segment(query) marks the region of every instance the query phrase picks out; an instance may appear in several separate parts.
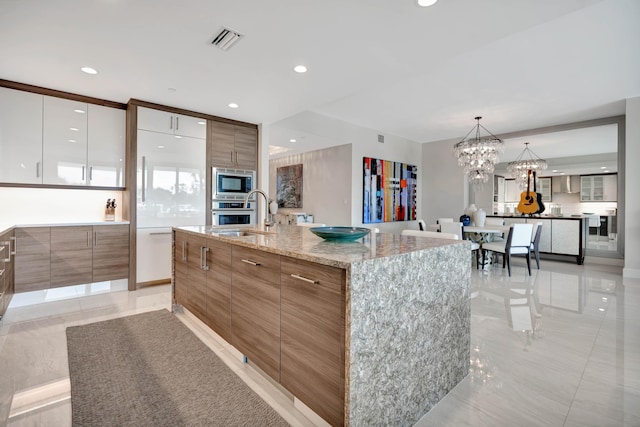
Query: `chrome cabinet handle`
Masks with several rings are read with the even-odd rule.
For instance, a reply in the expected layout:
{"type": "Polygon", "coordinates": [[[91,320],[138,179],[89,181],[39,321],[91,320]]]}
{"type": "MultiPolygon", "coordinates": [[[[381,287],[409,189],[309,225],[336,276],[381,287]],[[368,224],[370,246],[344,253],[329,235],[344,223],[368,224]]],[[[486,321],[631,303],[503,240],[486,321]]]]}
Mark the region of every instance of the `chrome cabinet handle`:
{"type": "Polygon", "coordinates": [[[261,264],[257,262],[246,259],[241,259],[242,262],[255,266],[260,266],[261,264]]]}
{"type": "MultiPolygon", "coordinates": [[[[4,245],[10,245],[9,241],[3,241],[5,242],[0,242],[0,253],[3,253],[5,249],[6,246],[4,245]]],[[[9,253],[9,257],[3,259],[3,262],[10,262],[11,260],[10,255],[11,257],[10,250],[9,253]]]]}
{"type": "Polygon", "coordinates": [[[40,178],[40,162],[36,162],[36,177],[39,178],[40,178]]]}
{"type": "Polygon", "coordinates": [[[234,157],[233,159],[234,152],[232,149],[230,152],[230,159],[231,163],[234,163],[234,157]]]}
{"type": "Polygon", "coordinates": [[[171,114],[170,119],[170,129],[173,129],[173,117],[171,114]]]}
{"type": "Polygon", "coordinates": [[[319,281],[311,279],[295,274],[291,274],[290,276],[296,279],[298,279],[304,281],[308,283],[314,284],[318,284],[319,282],[319,281]]]}
{"type": "Polygon", "coordinates": [[[209,265],[208,267],[206,259],[206,255],[209,251],[209,248],[207,247],[201,247],[201,269],[205,271],[209,270],[209,265]]]}
{"type": "Polygon", "coordinates": [[[179,116],[176,116],[176,130],[179,130],[179,116]]]}
{"type": "Polygon", "coordinates": [[[182,247],[182,261],[187,261],[187,241],[185,240],[183,240],[182,247]]]}
{"type": "Polygon", "coordinates": [[[91,165],[89,168],[89,181],[92,181],[92,171],[93,167],[91,165]]]}
{"type": "Polygon", "coordinates": [[[93,236],[93,246],[97,246],[97,233],[98,232],[94,231],[93,236]]]}
{"type": "Polygon", "coordinates": [[[16,255],[17,249],[17,239],[15,236],[11,236],[13,237],[10,237],[10,241],[13,241],[14,245],[13,246],[14,248],[12,252],[10,248],[10,255],[16,255]]]}
{"type": "Polygon", "coordinates": [[[91,232],[89,231],[86,232],[87,236],[87,247],[91,247],[91,232]]]}
{"type": "Polygon", "coordinates": [[[86,166],[82,166],[82,176],[81,180],[84,181],[85,181],[85,172],[86,166]]]}

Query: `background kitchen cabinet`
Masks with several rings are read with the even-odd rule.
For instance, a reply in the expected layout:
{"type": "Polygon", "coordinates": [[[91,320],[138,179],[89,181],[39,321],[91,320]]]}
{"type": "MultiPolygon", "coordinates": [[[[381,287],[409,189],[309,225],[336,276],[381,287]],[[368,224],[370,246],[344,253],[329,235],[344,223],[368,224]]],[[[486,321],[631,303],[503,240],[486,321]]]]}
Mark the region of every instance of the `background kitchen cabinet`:
{"type": "Polygon", "coordinates": [[[16,253],[14,276],[14,285],[16,293],[49,288],[51,275],[50,268],[50,227],[27,227],[27,228],[15,228],[16,245],[15,249],[16,253]]]}
{"type": "Polygon", "coordinates": [[[542,194],[542,202],[551,202],[552,200],[551,182],[551,178],[538,178],[536,187],[537,193],[542,194]]]}
{"type": "Polygon", "coordinates": [[[232,298],[231,302],[232,334],[232,344],[268,375],[277,381],[280,381],[280,256],[234,245],[232,249],[232,298]]]}
{"type": "Polygon", "coordinates": [[[88,156],[87,161],[88,169],[87,184],[91,186],[112,187],[125,187],[124,176],[126,162],[125,153],[125,147],[126,111],[119,109],[90,104],[88,104],[88,156]]]}
{"type": "Polygon", "coordinates": [[[50,231],[51,241],[51,287],[58,287],[92,282],[92,273],[93,243],[92,238],[93,230],[93,226],[74,226],[70,227],[52,227],[50,231]]]}
{"type": "Polygon", "coordinates": [[[4,316],[14,292],[14,251],[15,246],[14,233],[13,229],[0,235],[0,319],[4,316]]]}
{"type": "Polygon", "coordinates": [[[344,332],[345,270],[307,262],[282,256],[281,273],[281,384],[315,412],[332,425],[342,425],[344,417],[344,332]]]}
{"type": "Polygon", "coordinates": [[[505,202],[519,202],[521,192],[515,180],[511,179],[507,179],[505,182],[505,202]]]}
{"type": "Polygon", "coordinates": [[[257,170],[257,129],[233,125],[232,124],[210,121],[209,124],[209,139],[208,143],[209,161],[209,166],[233,168],[247,170],[257,170]]]}
{"type": "Polygon", "coordinates": [[[185,136],[202,139],[206,139],[206,119],[172,113],[166,111],[153,109],[142,107],[138,107],[138,129],[175,135],[185,136]]]}
{"type": "Polygon", "coordinates": [[[42,184],[42,122],[43,96],[38,94],[0,87],[0,182],[42,184]]]}
{"type": "Polygon", "coordinates": [[[129,274],[129,225],[112,225],[93,225],[92,282],[96,282],[127,278],[129,274]]]}
{"type": "MultiPolygon", "coordinates": [[[[136,259],[136,283],[162,282],[171,278],[171,226],[206,224],[206,140],[197,138],[145,130],[141,128],[137,132],[137,182],[136,211],[137,221],[136,240],[137,244],[136,259]]],[[[138,107],[138,115],[143,114],[143,122],[145,121],[143,112],[156,111],[138,107]]]]}
{"type": "Polygon", "coordinates": [[[493,197],[493,201],[497,203],[505,203],[505,178],[501,176],[494,176],[493,197]]]}
{"type": "Polygon", "coordinates": [[[87,104],[81,102],[48,96],[44,96],[43,129],[43,184],[75,185],[85,185],[87,176],[87,104]]]}
{"type": "Polygon", "coordinates": [[[608,175],[600,175],[580,176],[580,201],[617,201],[617,174],[610,174],[608,175]]]}

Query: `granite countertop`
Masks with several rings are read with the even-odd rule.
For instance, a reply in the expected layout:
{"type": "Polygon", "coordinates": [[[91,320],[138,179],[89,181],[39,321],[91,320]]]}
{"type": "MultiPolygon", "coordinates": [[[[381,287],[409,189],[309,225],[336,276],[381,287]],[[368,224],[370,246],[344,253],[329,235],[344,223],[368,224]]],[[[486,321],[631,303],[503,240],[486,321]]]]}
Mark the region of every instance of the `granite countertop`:
{"type": "Polygon", "coordinates": [[[294,225],[275,225],[269,232],[245,227],[232,227],[236,229],[242,228],[256,232],[252,235],[235,237],[212,234],[211,230],[217,228],[209,226],[190,226],[174,227],[174,229],[183,231],[198,235],[202,235],[237,245],[336,267],[345,268],[356,262],[396,256],[455,244],[469,244],[469,241],[459,241],[381,233],[372,233],[353,242],[345,242],[327,241],[311,233],[308,227],[302,227],[294,225]]]}

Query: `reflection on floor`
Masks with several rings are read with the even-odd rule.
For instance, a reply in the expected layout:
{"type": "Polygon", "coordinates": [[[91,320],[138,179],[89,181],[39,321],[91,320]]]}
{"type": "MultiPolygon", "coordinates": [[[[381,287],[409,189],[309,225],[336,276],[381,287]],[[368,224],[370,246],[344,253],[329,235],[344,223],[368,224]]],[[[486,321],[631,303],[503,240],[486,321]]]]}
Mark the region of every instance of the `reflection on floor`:
{"type": "Polygon", "coordinates": [[[593,235],[589,235],[587,239],[587,249],[594,249],[612,251],[617,251],[617,247],[618,243],[617,238],[615,239],[611,238],[608,236],[593,235]]]}
{"type": "MultiPolygon", "coordinates": [[[[640,279],[622,279],[621,267],[542,260],[541,270],[532,269],[532,276],[527,275],[523,260],[515,258],[512,278],[498,264],[487,271],[472,269],[472,330],[470,374],[448,395],[416,424],[424,426],[640,426],[640,279]]],[[[134,292],[122,291],[115,282],[112,289],[84,287],[66,293],[73,298],[51,301],[54,295],[40,296],[40,303],[32,304],[22,295],[13,302],[0,326],[0,425],[19,426],[71,426],[65,330],[67,326],[82,324],[158,309],[170,308],[170,289],[169,285],[145,288],[134,292]]],[[[290,399],[275,388],[249,366],[241,364],[233,349],[217,340],[188,314],[179,314],[180,318],[246,381],[293,425],[311,425],[291,403],[290,399]]]]}

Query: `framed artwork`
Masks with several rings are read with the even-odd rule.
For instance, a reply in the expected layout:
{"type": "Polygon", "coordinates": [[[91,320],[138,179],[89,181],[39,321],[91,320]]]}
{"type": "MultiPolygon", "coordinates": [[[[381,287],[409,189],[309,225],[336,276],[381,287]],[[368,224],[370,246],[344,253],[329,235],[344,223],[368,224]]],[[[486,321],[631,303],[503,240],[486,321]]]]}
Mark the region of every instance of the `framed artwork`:
{"type": "Polygon", "coordinates": [[[416,208],[417,182],[417,166],[399,162],[364,157],[363,166],[363,223],[373,223],[403,221],[416,220],[417,215],[416,208]]]}
{"type": "Polygon", "coordinates": [[[298,165],[293,165],[277,168],[277,202],[279,208],[303,208],[303,164],[296,164],[298,165]]]}

